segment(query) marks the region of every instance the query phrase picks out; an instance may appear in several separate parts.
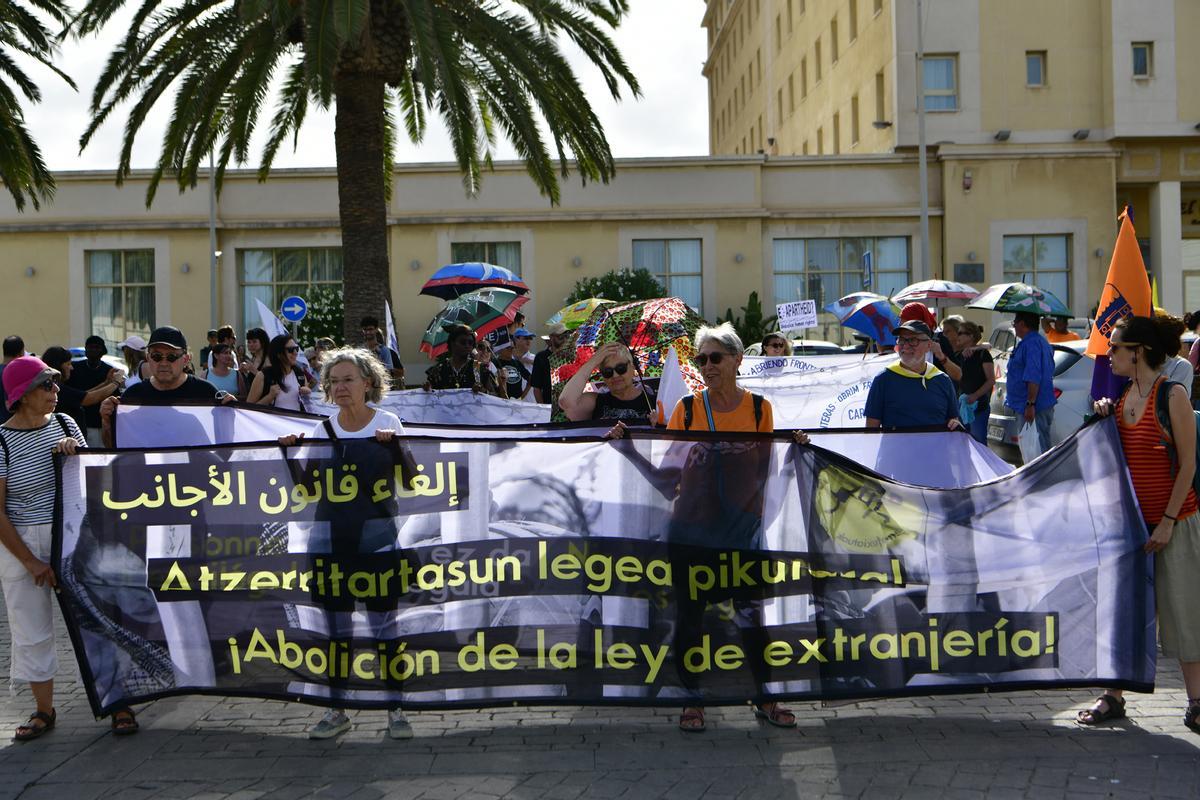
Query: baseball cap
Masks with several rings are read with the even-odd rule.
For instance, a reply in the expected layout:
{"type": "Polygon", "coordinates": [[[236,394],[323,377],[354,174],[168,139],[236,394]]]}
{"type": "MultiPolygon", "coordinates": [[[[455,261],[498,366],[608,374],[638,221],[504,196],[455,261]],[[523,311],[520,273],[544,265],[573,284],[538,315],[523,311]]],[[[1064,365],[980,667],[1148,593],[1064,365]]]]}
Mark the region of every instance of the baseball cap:
{"type": "Polygon", "coordinates": [[[141,337],[137,335],[131,335],[119,344],[119,348],[128,348],[137,351],[143,351],[146,349],[147,345],[146,341],[141,337]]]}
{"type": "Polygon", "coordinates": [[[921,320],[908,320],[892,330],[893,335],[899,336],[901,332],[908,332],[920,334],[932,338],[933,334],[929,326],[921,320]]]}
{"type": "Polygon", "coordinates": [[[514,334],[514,338],[535,338],[535,334],[527,329],[522,327],[523,328],[518,328],[514,334]]]}
{"type": "Polygon", "coordinates": [[[568,331],[564,323],[559,322],[549,326],[547,331],[551,335],[557,335],[566,334],[568,331]]]}
{"type": "Polygon", "coordinates": [[[187,346],[185,337],[179,329],[171,326],[162,326],[154,330],[146,347],[158,344],[164,345],[181,350],[186,350],[187,346]]]}

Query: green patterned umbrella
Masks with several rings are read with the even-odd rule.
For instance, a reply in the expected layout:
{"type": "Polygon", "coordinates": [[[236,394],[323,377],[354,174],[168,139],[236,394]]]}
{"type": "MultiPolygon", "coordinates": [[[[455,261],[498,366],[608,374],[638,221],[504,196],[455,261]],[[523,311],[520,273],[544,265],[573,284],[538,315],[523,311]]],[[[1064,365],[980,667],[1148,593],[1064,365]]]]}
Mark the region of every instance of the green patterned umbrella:
{"type": "Polygon", "coordinates": [[[467,293],[448,301],[445,307],[433,318],[424,335],[419,349],[434,359],[448,349],[448,337],[447,328],[463,323],[481,337],[513,322],[518,309],[528,301],[528,297],[507,289],[489,288],[467,293]]]}

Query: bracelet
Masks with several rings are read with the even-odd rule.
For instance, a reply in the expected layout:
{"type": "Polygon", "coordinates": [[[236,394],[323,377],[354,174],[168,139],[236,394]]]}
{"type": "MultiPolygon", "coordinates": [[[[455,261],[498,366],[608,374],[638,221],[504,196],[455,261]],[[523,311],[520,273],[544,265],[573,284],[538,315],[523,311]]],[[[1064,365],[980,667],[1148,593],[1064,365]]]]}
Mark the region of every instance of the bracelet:
{"type": "Polygon", "coordinates": [[[1173,522],[1178,522],[1178,517],[1172,516],[1165,513],[1162,516],[1163,518],[1171,520],[1173,522]]]}

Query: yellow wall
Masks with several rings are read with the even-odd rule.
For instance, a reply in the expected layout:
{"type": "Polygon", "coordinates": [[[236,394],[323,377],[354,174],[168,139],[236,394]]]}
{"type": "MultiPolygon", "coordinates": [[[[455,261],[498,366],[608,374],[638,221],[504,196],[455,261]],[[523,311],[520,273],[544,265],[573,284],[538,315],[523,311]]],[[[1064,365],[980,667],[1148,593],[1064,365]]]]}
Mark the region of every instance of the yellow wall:
{"type": "Polygon", "coordinates": [[[67,238],[59,233],[26,233],[4,236],[0,269],[5,289],[0,295],[3,324],[1,335],[20,334],[30,351],[39,352],[52,345],[72,346],[79,343],[66,341],[69,314],[66,293],[67,238]],[[27,278],[24,270],[33,265],[36,274],[27,278]]]}
{"type": "Polygon", "coordinates": [[[1200,47],[1197,47],[1196,35],[1200,30],[1200,3],[1195,0],[1176,0],[1176,79],[1177,100],[1180,121],[1194,124],[1200,121],[1200,93],[1197,89],[1197,80],[1200,80],[1200,47]]]}

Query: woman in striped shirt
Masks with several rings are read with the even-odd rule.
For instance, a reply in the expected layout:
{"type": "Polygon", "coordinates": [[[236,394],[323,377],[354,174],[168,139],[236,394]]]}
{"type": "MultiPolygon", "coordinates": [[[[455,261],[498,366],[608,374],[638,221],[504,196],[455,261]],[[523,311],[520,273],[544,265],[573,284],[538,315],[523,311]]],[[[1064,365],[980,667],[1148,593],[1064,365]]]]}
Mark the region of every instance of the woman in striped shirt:
{"type": "Polygon", "coordinates": [[[29,681],[37,708],[27,722],[17,727],[14,738],[21,741],[35,739],[54,727],[56,715],[53,705],[53,678],[57,668],[54,637],[51,591],[57,580],[50,564],[51,530],[55,506],[55,482],[54,453],[72,454],[86,443],[83,435],[72,417],[55,411],[60,374],[36,357],[24,356],[7,364],[2,378],[11,417],[0,429],[0,544],[0,575],[12,639],[11,660],[12,681],[29,681]]]}
{"type": "MultiPolygon", "coordinates": [[[[1096,402],[1096,412],[1102,416],[1116,412],[1123,451],[1146,526],[1152,532],[1144,551],[1155,554],[1155,596],[1163,654],[1180,660],[1188,702],[1183,721],[1187,727],[1200,733],[1200,627],[1191,617],[1200,604],[1200,517],[1192,484],[1196,463],[1196,423],[1187,390],[1173,383],[1163,398],[1168,405],[1170,437],[1158,421],[1159,384],[1167,379],[1160,374],[1169,346],[1164,321],[1145,317],[1129,317],[1117,324],[1110,338],[1111,371],[1131,380],[1116,406],[1107,399],[1096,402]]],[[[1119,690],[1109,690],[1076,717],[1081,724],[1092,725],[1125,716],[1125,702],[1119,690]]]]}

